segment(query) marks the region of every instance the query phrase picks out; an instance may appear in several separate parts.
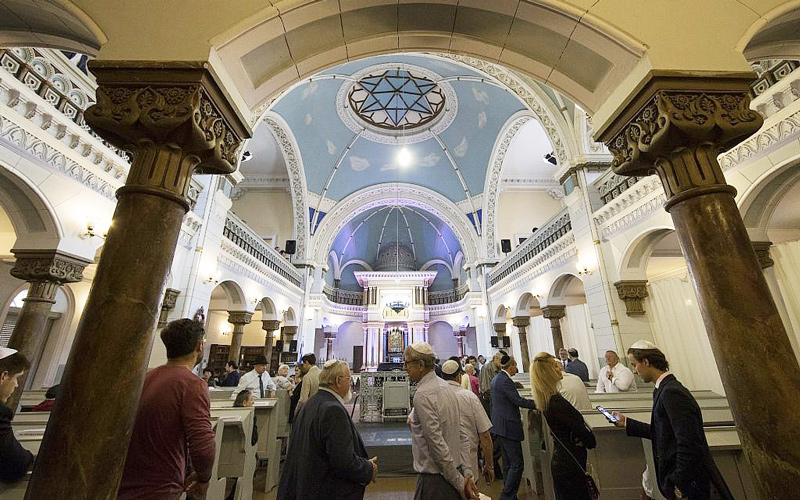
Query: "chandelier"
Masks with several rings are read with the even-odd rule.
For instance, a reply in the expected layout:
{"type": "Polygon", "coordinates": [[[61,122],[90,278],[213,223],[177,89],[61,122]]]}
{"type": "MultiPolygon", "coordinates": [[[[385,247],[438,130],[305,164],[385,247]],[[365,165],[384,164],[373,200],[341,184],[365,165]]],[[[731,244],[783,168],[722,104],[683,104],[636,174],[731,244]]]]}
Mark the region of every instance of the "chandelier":
{"type": "Polygon", "coordinates": [[[392,301],[387,304],[387,308],[388,307],[396,313],[399,313],[408,307],[410,305],[406,302],[402,302],[404,301],[398,299],[392,301]]]}

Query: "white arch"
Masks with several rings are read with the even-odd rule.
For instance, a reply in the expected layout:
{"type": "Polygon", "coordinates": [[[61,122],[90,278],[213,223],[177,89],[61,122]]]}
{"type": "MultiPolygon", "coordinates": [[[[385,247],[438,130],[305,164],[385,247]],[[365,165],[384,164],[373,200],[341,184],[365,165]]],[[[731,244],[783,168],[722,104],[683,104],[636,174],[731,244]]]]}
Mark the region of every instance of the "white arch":
{"type": "Polygon", "coordinates": [[[341,279],[341,274],[346,267],[353,265],[360,265],[368,271],[374,271],[370,264],[360,259],[351,259],[342,265],[339,271],[339,275],[335,275],[336,279],[341,279]]]}
{"type": "Polygon", "coordinates": [[[312,240],[313,250],[311,255],[318,264],[326,262],[335,237],[344,226],[355,217],[371,208],[394,204],[416,207],[429,212],[438,217],[452,229],[458,239],[467,261],[472,263],[478,256],[475,231],[465,214],[450,200],[430,189],[412,184],[394,183],[367,187],[350,195],[336,204],[322,221],[312,240]]]}
{"type": "Polygon", "coordinates": [[[452,280],[458,277],[454,272],[454,267],[453,267],[445,261],[441,259],[432,259],[423,264],[419,271],[425,271],[431,267],[438,264],[442,265],[446,267],[450,273],[452,280]]]}

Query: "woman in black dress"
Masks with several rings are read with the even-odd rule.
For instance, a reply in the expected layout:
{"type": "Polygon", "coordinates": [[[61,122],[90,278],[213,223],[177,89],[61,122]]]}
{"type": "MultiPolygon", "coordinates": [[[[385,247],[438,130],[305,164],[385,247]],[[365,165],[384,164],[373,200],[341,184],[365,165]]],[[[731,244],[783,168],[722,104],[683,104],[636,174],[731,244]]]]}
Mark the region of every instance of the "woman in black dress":
{"type": "Polygon", "coordinates": [[[551,468],[556,500],[590,500],[590,494],[584,472],[587,462],[587,449],[593,449],[596,445],[595,437],[586,425],[580,412],[559,394],[558,389],[562,376],[562,366],[551,354],[542,352],[535,357],[530,367],[532,392],[537,407],[543,414],[553,435],[553,453],[551,468]]]}

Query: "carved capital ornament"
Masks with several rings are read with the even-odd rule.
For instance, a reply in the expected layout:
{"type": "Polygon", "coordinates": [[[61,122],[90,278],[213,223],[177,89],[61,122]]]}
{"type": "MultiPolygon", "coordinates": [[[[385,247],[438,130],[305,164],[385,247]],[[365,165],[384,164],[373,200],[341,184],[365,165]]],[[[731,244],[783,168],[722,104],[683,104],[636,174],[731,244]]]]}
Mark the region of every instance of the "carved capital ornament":
{"type": "Polygon", "coordinates": [[[644,299],[649,296],[647,288],[647,280],[622,280],[614,283],[620,299],[623,300],[626,306],[626,314],[629,316],[640,316],[645,314],[644,305],[644,299]]]}
{"type": "Polygon", "coordinates": [[[270,334],[274,331],[279,330],[281,321],[279,320],[262,320],[262,329],[266,331],[270,334]]]}
{"type": "Polygon", "coordinates": [[[243,326],[249,324],[251,321],[253,314],[252,312],[242,311],[230,311],[229,314],[228,322],[236,326],[243,326]]]}
{"type": "Polygon", "coordinates": [[[752,245],[758,259],[760,266],[762,270],[768,269],[768,268],[773,266],[775,262],[770,256],[769,250],[773,243],[769,241],[753,241],[752,245]]]}
{"type": "Polygon", "coordinates": [[[558,321],[565,316],[565,306],[561,305],[551,305],[542,308],[541,310],[545,319],[558,321]]]}
{"type": "Polygon", "coordinates": [[[530,317],[526,316],[518,316],[512,318],[513,325],[518,328],[524,329],[525,328],[530,325],[530,317]]]}

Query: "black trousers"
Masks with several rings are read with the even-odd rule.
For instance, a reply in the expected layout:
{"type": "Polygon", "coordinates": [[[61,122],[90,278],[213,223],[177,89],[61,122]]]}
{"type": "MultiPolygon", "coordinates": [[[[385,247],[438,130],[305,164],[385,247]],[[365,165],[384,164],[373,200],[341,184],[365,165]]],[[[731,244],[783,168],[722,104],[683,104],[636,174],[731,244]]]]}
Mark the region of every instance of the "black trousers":
{"type": "Polygon", "coordinates": [[[434,474],[420,473],[418,477],[414,500],[460,500],[460,493],[440,474],[434,474]]]}
{"type": "Polygon", "coordinates": [[[499,438],[501,445],[503,464],[504,486],[499,500],[516,500],[518,491],[522,478],[524,465],[523,459],[521,442],[508,439],[501,436],[499,438]]]}

